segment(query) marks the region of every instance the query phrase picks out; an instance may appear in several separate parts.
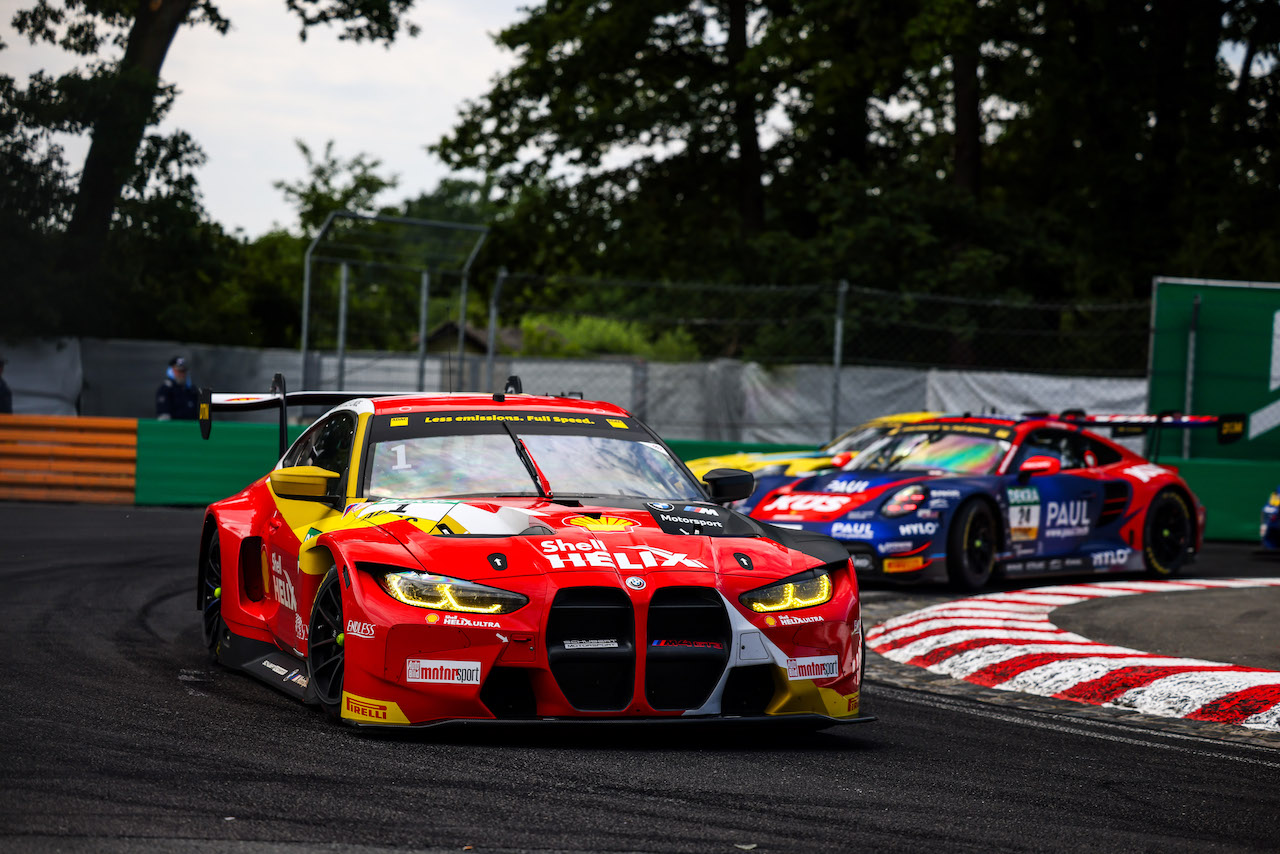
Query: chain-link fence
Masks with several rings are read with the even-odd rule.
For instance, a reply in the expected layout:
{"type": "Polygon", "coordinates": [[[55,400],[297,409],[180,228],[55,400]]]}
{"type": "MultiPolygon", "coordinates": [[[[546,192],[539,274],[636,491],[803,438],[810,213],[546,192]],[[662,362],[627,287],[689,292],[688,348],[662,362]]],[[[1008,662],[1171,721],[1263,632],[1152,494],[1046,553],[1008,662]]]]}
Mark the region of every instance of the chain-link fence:
{"type": "MultiPolygon", "coordinates": [[[[1075,407],[1118,410],[1144,409],[1150,303],[1073,304],[899,292],[839,282],[786,286],[620,280],[501,272],[490,281],[471,281],[471,303],[461,306],[459,277],[440,276],[431,282],[430,322],[413,371],[396,350],[357,354],[320,352],[319,384],[329,387],[384,387],[386,380],[413,390],[499,389],[509,374],[521,374],[527,391],[576,391],[625,406],[675,437],[770,442],[820,442],[854,423],[889,412],[921,410],[1011,412],[1075,407]]],[[[412,339],[416,287],[383,275],[376,294],[382,346],[386,346],[389,327],[402,326],[400,340],[412,339]]],[[[349,286],[354,307],[361,286],[349,286]]]]}

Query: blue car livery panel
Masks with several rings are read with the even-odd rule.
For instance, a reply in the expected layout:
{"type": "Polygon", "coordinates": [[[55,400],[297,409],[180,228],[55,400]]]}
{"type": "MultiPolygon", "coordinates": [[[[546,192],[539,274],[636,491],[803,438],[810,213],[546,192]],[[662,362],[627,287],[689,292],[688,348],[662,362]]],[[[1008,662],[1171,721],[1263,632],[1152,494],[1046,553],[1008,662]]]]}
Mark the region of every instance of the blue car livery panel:
{"type": "Polygon", "coordinates": [[[1075,572],[1145,570],[1162,577],[1176,573],[1200,548],[1205,512],[1176,471],[1155,464],[1067,418],[992,418],[948,418],[901,426],[890,438],[851,461],[849,470],[823,472],[774,489],[754,506],[750,515],[776,524],[828,534],[845,543],[860,576],[948,580],[957,588],[979,589],[996,573],[1011,576],[1075,572]]]}

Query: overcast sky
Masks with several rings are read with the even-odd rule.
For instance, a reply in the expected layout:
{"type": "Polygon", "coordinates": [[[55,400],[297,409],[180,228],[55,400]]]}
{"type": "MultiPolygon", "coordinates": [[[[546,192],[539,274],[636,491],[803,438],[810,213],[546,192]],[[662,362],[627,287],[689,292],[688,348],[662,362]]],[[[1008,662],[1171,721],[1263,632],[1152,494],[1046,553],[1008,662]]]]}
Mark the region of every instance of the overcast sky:
{"type": "MultiPolygon", "coordinates": [[[[296,215],[272,184],[276,180],[296,181],[304,177],[305,163],[293,140],[303,139],[318,156],[332,139],[336,156],[346,160],[362,152],[383,161],[381,172],[399,175],[399,185],[377,199],[385,205],[432,189],[448,172],[424,147],[452,128],[461,104],[486,92],[492,78],[509,68],[515,58],[493,44],[492,35],[522,17],[519,10],[537,4],[537,0],[418,0],[409,16],[423,30],[417,38],[402,37],[389,49],[374,45],[341,42],[328,30],[312,29],[305,44],[299,41],[297,19],[286,12],[284,0],[219,0],[218,5],[233,27],[225,37],[207,26],[182,28],[170,50],[161,76],[181,90],[164,130],[186,129],[203,148],[209,160],[197,175],[209,216],[229,230],[241,229],[253,238],[276,226],[295,227],[296,215]]],[[[67,69],[73,58],[56,48],[29,46],[9,25],[15,11],[35,5],[33,0],[0,0],[0,36],[8,48],[0,52],[0,70],[24,82],[29,73],[40,68],[55,74],[67,69]]],[[[67,159],[74,170],[81,168],[85,146],[67,145],[67,159]]]]}

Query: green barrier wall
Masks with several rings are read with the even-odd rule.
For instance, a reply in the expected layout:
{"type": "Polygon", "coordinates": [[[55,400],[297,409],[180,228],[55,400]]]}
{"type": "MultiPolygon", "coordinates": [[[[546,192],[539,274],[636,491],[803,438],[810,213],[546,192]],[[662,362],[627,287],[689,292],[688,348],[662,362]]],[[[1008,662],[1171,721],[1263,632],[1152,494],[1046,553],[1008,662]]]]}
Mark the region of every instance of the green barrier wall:
{"type": "MultiPolygon", "coordinates": [[[[135,503],[139,505],[204,505],[234,494],[268,472],[278,460],[279,427],[275,424],[214,422],[209,441],[201,440],[198,422],[139,420],[137,436],[137,474],[135,503]]],[[[302,432],[303,426],[290,427],[290,442],[302,432]]]]}
{"type": "MultiPolygon", "coordinates": [[[[268,471],[278,459],[278,426],[267,423],[214,423],[210,441],[201,440],[195,422],[138,421],[138,450],[136,503],[140,505],[204,505],[236,493],[268,471]]],[[[1207,540],[1258,540],[1261,507],[1280,482],[1280,462],[1215,459],[1183,459],[1167,457],[1160,462],[1177,467],[1207,509],[1207,540]]],[[[690,440],[667,440],[672,449],[684,460],[739,451],[767,452],[811,449],[811,446],[755,444],[690,440]]],[[[290,442],[303,431],[302,425],[290,427],[290,442]]]]}
{"type": "Polygon", "coordinates": [[[744,443],[739,442],[669,439],[664,440],[682,460],[687,461],[709,456],[717,456],[739,452],[747,452],[772,453],[788,451],[810,451],[818,449],[813,445],[744,443]]]}
{"type": "Polygon", "coordinates": [[[1176,467],[1206,508],[1206,538],[1213,540],[1236,540],[1255,541],[1259,539],[1262,507],[1280,483],[1280,462],[1213,459],[1182,459],[1161,457],[1160,464],[1176,467]]]}

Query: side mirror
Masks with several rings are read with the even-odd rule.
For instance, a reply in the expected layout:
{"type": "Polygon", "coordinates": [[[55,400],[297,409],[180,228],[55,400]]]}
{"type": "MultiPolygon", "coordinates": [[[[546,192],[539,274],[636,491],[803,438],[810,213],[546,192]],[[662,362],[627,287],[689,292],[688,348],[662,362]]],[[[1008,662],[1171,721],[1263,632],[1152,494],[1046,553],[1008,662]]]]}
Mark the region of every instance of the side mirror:
{"type": "Polygon", "coordinates": [[[702,478],[707,487],[712,502],[727,502],[745,499],[751,495],[755,487],[755,476],[750,472],[737,469],[718,468],[707,472],[702,478]]]}
{"type": "Polygon", "coordinates": [[[1037,476],[1057,474],[1061,471],[1061,463],[1059,459],[1052,457],[1040,455],[1029,457],[1019,466],[1019,480],[1024,482],[1033,476],[1037,476]]]}
{"type": "Polygon", "coordinates": [[[296,466],[273,470],[269,475],[270,486],[278,498],[330,502],[332,498],[328,493],[329,484],[336,479],[341,477],[340,473],[313,466],[296,466]]]}
{"type": "Polygon", "coordinates": [[[831,465],[835,468],[842,469],[854,458],[854,452],[845,451],[837,454],[831,459],[831,465]]]}

